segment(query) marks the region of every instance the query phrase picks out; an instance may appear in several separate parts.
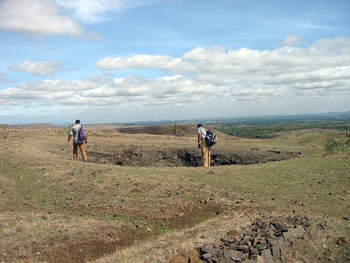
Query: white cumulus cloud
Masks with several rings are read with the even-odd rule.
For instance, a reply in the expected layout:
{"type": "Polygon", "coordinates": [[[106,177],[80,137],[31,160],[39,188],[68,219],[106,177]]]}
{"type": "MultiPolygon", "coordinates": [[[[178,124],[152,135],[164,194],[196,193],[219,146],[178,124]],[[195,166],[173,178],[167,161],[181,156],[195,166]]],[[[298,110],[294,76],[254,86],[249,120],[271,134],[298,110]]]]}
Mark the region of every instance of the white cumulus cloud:
{"type": "Polygon", "coordinates": [[[62,14],[58,4],[57,6],[53,0],[2,0],[0,3],[0,29],[8,31],[17,32],[29,35],[41,36],[58,35],[82,35],[82,28],[71,18],[62,14]]]}
{"type": "Polygon", "coordinates": [[[290,36],[288,36],[284,41],[284,45],[287,46],[298,46],[304,43],[305,43],[305,41],[302,37],[294,35],[290,36]]]}
{"type": "Polygon", "coordinates": [[[50,75],[54,74],[59,71],[59,66],[60,68],[61,64],[57,62],[35,62],[25,61],[20,64],[21,65],[15,66],[11,66],[7,68],[8,70],[22,72],[26,72],[33,75],[50,75]]]}
{"type": "MultiPolygon", "coordinates": [[[[350,96],[350,39],[336,38],[316,42],[313,46],[305,48],[286,47],[273,50],[254,50],[246,48],[235,50],[227,50],[220,47],[206,48],[196,48],[185,53],[181,57],[138,55],[124,58],[118,57],[110,57],[99,60],[95,65],[101,68],[116,71],[128,69],[147,70],[157,69],[165,74],[161,77],[146,77],[135,75],[127,75],[114,78],[112,73],[78,80],[47,80],[23,83],[15,87],[0,90],[0,105],[11,107],[15,104],[27,105],[40,104],[44,107],[55,104],[55,107],[83,104],[91,111],[125,112],[136,111],[141,114],[152,107],[152,111],[159,110],[161,116],[163,109],[167,108],[167,112],[182,111],[182,117],[186,117],[189,110],[201,113],[204,105],[210,105],[210,113],[218,116],[242,109],[253,114],[251,105],[258,105],[259,111],[254,114],[266,112],[286,112],[288,108],[297,113],[299,109],[313,111],[326,109],[327,105],[344,105],[350,96]],[[284,111],[273,107],[285,107],[284,111]]],[[[11,69],[24,70],[33,74],[42,70],[48,65],[27,61],[11,69]]]]}
{"type": "Polygon", "coordinates": [[[177,58],[172,58],[167,56],[157,55],[159,56],[141,55],[137,55],[129,58],[123,58],[115,57],[117,58],[109,57],[105,58],[97,62],[95,66],[104,69],[114,70],[118,70],[130,68],[137,69],[150,69],[154,68],[166,70],[164,69],[173,69],[181,65],[181,59],[177,58]]]}
{"type": "Polygon", "coordinates": [[[109,18],[108,17],[107,13],[114,11],[121,11],[132,8],[153,3],[160,0],[55,0],[57,4],[66,8],[74,11],[74,16],[81,20],[89,22],[97,22],[102,21],[109,18]]]}

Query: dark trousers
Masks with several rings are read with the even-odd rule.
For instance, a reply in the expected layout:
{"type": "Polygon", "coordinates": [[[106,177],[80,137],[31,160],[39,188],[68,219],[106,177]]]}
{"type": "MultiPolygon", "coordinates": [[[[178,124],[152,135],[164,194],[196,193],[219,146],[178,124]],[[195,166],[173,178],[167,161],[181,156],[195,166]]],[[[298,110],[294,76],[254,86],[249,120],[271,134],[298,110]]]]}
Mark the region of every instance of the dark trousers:
{"type": "Polygon", "coordinates": [[[73,159],[76,160],[77,160],[78,151],[78,147],[79,148],[84,162],[86,162],[87,159],[85,150],[84,143],[73,143],[73,159]]]}

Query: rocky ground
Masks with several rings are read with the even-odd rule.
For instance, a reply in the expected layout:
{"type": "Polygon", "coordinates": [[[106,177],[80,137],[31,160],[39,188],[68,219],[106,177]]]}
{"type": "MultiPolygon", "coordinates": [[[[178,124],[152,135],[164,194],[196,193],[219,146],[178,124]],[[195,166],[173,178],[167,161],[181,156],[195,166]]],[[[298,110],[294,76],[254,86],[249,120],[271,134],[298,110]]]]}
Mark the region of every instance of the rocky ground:
{"type": "Polygon", "coordinates": [[[282,216],[277,217],[273,216],[268,212],[263,215],[254,219],[252,223],[238,230],[235,229],[230,231],[217,242],[213,244],[205,244],[197,250],[186,251],[180,255],[174,256],[168,263],[182,263],[186,262],[209,263],[232,263],[241,262],[252,263],[256,262],[271,263],[285,263],[292,262],[293,248],[298,242],[300,246],[305,242],[310,232],[311,222],[307,216],[298,216],[298,215],[282,217],[282,216]]]}

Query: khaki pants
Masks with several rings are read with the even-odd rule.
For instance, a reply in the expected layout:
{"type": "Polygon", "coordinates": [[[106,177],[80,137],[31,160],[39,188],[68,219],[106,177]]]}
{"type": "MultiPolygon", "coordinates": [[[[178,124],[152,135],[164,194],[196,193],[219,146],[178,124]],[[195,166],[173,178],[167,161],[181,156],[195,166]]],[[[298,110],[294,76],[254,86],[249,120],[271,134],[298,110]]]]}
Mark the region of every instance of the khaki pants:
{"type": "Polygon", "coordinates": [[[84,162],[86,162],[87,159],[85,150],[84,143],[73,143],[73,159],[76,160],[77,160],[78,150],[78,146],[79,148],[84,162]]]}
{"type": "Polygon", "coordinates": [[[211,151],[211,147],[207,146],[205,140],[202,140],[201,143],[202,154],[203,166],[208,167],[210,166],[210,159],[211,151]]]}

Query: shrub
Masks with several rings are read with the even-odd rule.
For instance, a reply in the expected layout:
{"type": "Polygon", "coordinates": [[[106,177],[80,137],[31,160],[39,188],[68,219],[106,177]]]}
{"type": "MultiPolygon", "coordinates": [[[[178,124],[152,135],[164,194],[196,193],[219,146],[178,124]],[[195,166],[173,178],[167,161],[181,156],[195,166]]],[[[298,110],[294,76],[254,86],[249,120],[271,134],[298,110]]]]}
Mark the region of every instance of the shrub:
{"type": "Polygon", "coordinates": [[[10,135],[10,131],[8,127],[6,126],[0,126],[0,131],[1,137],[5,140],[7,140],[8,139],[10,135]]]}
{"type": "Polygon", "coordinates": [[[347,139],[346,143],[345,141],[345,146],[348,148],[350,148],[350,139],[347,139]]]}
{"type": "Polygon", "coordinates": [[[186,133],[179,125],[175,123],[175,124],[169,127],[166,127],[165,130],[166,132],[174,135],[180,137],[182,137],[186,135],[186,133]]]}
{"type": "Polygon", "coordinates": [[[346,150],[346,148],[350,146],[350,140],[348,140],[345,142],[341,142],[336,140],[332,138],[330,139],[328,139],[325,144],[325,151],[329,154],[336,154],[340,152],[342,152],[346,150]]]}

